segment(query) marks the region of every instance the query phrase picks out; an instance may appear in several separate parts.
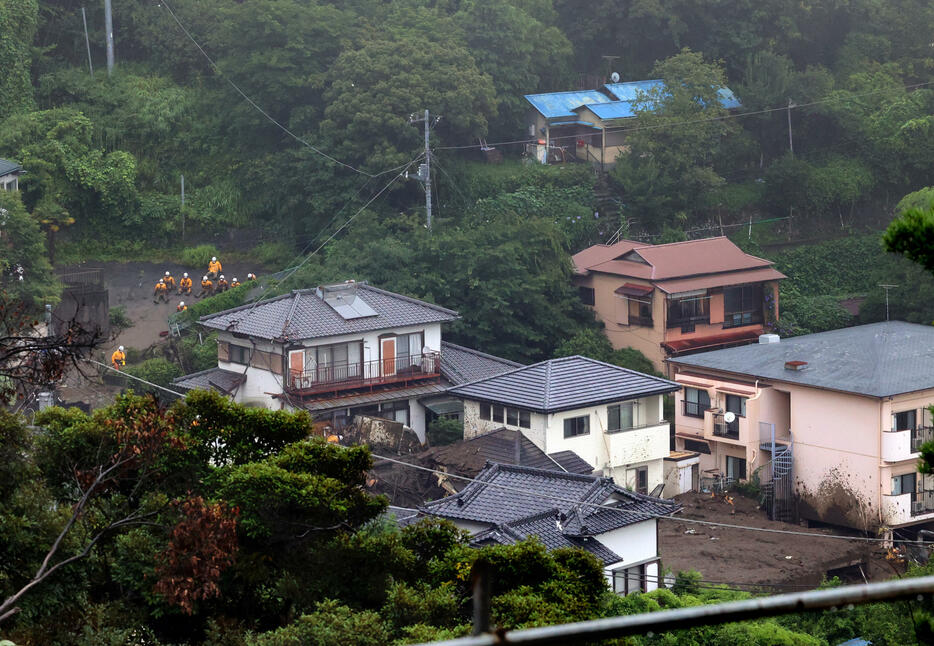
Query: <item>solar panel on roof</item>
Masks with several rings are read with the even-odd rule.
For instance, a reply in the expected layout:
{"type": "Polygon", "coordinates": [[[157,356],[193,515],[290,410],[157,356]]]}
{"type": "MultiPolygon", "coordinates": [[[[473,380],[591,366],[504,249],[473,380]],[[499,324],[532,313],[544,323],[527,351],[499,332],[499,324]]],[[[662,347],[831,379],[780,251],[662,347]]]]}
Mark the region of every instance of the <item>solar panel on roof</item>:
{"type": "Polygon", "coordinates": [[[318,289],[318,296],[346,321],[366,317],[377,316],[377,312],[358,295],[355,283],[345,283],[336,285],[323,286],[318,289]]]}

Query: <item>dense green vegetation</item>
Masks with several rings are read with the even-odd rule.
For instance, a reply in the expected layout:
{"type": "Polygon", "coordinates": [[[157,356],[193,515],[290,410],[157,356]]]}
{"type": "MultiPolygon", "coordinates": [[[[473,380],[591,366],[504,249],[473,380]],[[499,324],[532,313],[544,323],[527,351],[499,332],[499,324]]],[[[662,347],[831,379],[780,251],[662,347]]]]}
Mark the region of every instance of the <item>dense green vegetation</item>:
{"type": "MultiPolygon", "coordinates": [[[[243,646],[362,646],[405,643],[465,635],[470,628],[470,568],[482,558],[493,572],[492,621],[511,629],[749,598],[749,594],[705,583],[697,573],[681,573],[672,589],[621,598],[607,590],[601,564],[587,552],[565,549],[550,551],[535,540],[477,550],[467,547],[465,534],[446,521],[428,520],[400,529],[381,515],[386,503],[363,492],[365,474],[371,463],[366,447],[344,448],[307,436],[311,419],[306,415],[245,408],[214,394],[197,392],[163,410],[153,399],[128,395],[89,416],[75,409],[51,408],[38,415],[34,429],[0,411],[0,593],[0,635],[21,644],[115,644],[243,646]],[[88,548],[86,557],[72,560],[17,598],[12,606],[3,602],[29,582],[69,518],[74,522],[48,564],[53,567],[88,548]],[[20,612],[3,617],[14,606],[20,612]]],[[[635,645],[694,644],[822,646],[860,635],[880,644],[904,644],[914,635],[913,618],[898,605],[875,604],[849,611],[763,620],[632,638],[623,643],[635,645]]]]}

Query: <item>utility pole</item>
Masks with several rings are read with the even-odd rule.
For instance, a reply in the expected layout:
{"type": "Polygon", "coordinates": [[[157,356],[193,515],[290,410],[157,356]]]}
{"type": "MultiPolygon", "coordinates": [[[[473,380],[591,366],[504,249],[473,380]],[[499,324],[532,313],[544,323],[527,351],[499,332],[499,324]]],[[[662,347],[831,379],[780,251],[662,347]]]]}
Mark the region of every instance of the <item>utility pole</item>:
{"type": "MultiPolygon", "coordinates": [[[[430,231],[432,222],[431,187],[430,162],[430,128],[433,125],[430,120],[429,110],[425,108],[423,118],[415,118],[414,113],[410,118],[410,123],[415,123],[424,121],[424,130],[425,162],[419,165],[417,179],[423,183],[425,189],[426,201],[426,226],[430,231]]],[[[436,124],[440,117],[435,117],[436,124]]]]}
{"type": "Polygon", "coordinates": [[[108,76],[111,76],[114,65],[114,47],[111,0],[104,0],[105,18],[106,46],[106,52],[108,76]]]}
{"type": "Polygon", "coordinates": [[[889,290],[898,287],[898,285],[882,284],[877,285],[882,288],[885,292],[885,320],[889,322],[889,290]]]}
{"type": "Polygon", "coordinates": [[[789,149],[792,156],[794,156],[793,141],[792,130],[791,109],[796,106],[790,98],[788,100],[787,115],[788,131],[789,145],[789,149]]]}
{"type": "Polygon", "coordinates": [[[183,174],[180,175],[181,189],[181,233],[182,243],[185,239],[185,183],[184,176],[183,174]]]}
{"type": "Polygon", "coordinates": [[[87,25],[85,8],[83,6],[81,10],[85,36],[88,59],[89,69],[91,78],[93,79],[93,69],[89,41],[87,25]]]}

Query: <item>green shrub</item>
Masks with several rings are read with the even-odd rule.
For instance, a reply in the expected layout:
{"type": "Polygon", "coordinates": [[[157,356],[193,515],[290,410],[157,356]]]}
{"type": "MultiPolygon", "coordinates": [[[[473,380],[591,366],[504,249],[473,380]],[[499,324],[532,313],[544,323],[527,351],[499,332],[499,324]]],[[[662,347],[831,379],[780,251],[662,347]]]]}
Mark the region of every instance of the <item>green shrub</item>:
{"type": "Polygon", "coordinates": [[[287,244],[279,242],[264,242],[255,247],[251,250],[250,255],[261,264],[269,267],[282,268],[288,266],[290,260],[296,256],[296,250],[291,246],[287,244]]]}
{"type": "Polygon", "coordinates": [[[244,304],[249,287],[247,284],[241,284],[239,287],[230,289],[226,291],[193,303],[188,308],[184,314],[190,321],[196,321],[201,317],[228,309],[234,308],[244,304]]]}
{"type": "Polygon", "coordinates": [[[699,585],[702,579],[701,573],[695,570],[683,570],[677,572],[675,582],[672,586],[671,591],[677,595],[691,594],[692,595],[697,594],[700,589],[699,585]]]}
{"type": "Polygon", "coordinates": [[[218,252],[217,248],[213,245],[209,244],[204,244],[191,248],[184,249],[181,253],[181,263],[187,266],[206,269],[212,257],[217,256],[218,252]]]}
{"type": "Polygon", "coordinates": [[[199,335],[193,334],[183,337],[178,347],[181,363],[187,372],[197,372],[216,367],[217,363],[217,332],[202,337],[203,342],[199,342],[199,335]]]}
{"type": "Polygon", "coordinates": [[[181,376],[181,370],[178,365],[162,358],[153,358],[144,361],[136,365],[127,366],[124,370],[125,373],[164,387],[168,387],[174,378],[181,376]]]}
{"type": "Polygon", "coordinates": [[[459,440],[463,439],[464,430],[462,421],[457,419],[447,418],[438,418],[429,423],[427,431],[427,435],[428,441],[431,446],[440,446],[450,444],[459,440]]]}
{"type": "Polygon", "coordinates": [[[259,635],[246,637],[247,646],[332,646],[338,644],[345,646],[383,646],[389,642],[389,635],[378,614],[371,611],[355,611],[334,601],[325,601],[320,603],[312,614],[304,615],[294,622],[280,629],[259,635]]]}
{"type": "Polygon", "coordinates": [[[132,320],[127,315],[125,306],[121,305],[110,308],[109,313],[109,320],[111,328],[114,333],[118,333],[133,326],[134,324],[132,320]]]}

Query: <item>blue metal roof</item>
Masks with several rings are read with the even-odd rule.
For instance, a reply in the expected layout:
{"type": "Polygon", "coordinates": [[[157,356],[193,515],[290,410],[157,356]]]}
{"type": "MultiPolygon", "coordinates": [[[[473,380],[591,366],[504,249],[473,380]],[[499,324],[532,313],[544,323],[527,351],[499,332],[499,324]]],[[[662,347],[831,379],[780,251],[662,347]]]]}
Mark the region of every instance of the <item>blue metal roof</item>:
{"type": "Polygon", "coordinates": [[[548,119],[567,117],[575,117],[574,108],[595,103],[607,103],[612,100],[603,93],[597,90],[585,90],[581,91],[572,91],[524,95],[535,109],[548,119]]]}
{"type": "Polygon", "coordinates": [[[659,79],[654,80],[647,80],[605,84],[604,87],[608,92],[618,100],[628,102],[637,99],[639,91],[648,93],[656,88],[664,85],[664,81],[659,79]]]}
{"type": "MultiPolygon", "coordinates": [[[[640,91],[646,93],[664,85],[664,80],[652,80],[605,84],[604,87],[610,94],[618,99],[601,106],[595,106],[591,108],[596,115],[602,119],[609,119],[626,118],[634,116],[634,112],[631,103],[637,99],[640,91]]],[[[721,106],[726,109],[733,109],[741,107],[741,103],[729,88],[724,87],[718,90],[721,106]]]]}
{"type": "MultiPolygon", "coordinates": [[[[614,119],[627,118],[635,116],[632,103],[629,101],[613,101],[605,104],[596,104],[587,106],[596,116],[602,120],[609,120],[614,119]]],[[[586,106],[579,106],[581,109],[586,106]]]]}

